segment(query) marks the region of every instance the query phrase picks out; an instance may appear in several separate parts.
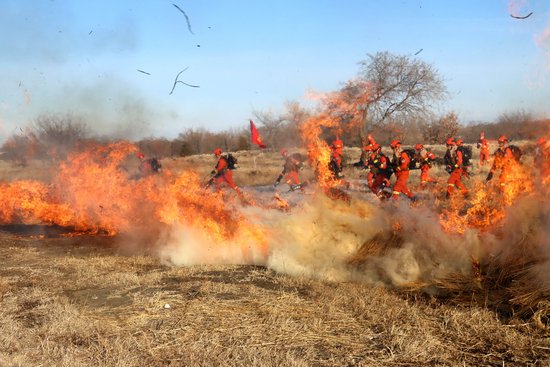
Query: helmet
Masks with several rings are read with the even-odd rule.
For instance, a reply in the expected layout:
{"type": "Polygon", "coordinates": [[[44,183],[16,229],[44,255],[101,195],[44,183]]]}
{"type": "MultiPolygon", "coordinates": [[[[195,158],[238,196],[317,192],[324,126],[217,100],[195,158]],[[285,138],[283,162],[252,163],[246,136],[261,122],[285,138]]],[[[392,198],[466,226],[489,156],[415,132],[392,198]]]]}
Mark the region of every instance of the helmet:
{"type": "Polygon", "coordinates": [[[461,139],[457,139],[456,141],[456,145],[459,146],[463,144],[463,140],[461,139]]]}
{"type": "Polygon", "coordinates": [[[446,144],[447,146],[452,145],[456,145],[456,144],[452,137],[450,138],[448,138],[446,142],[446,144]]]}
{"type": "Polygon", "coordinates": [[[498,142],[500,143],[504,143],[508,141],[509,140],[505,137],[507,136],[502,135],[498,138],[498,142]]]}
{"type": "Polygon", "coordinates": [[[222,154],[222,152],[221,148],[216,148],[214,151],[214,155],[218,156],[222,154]]]}
{"type": "Polygon", "coordinates": [[[280,154],[283,156],[289,155],[288,154],[288,150],[285,148],[284,148],[280,150],[280,154]]]}
{"type": "Polygon", "coordinates": [[[415,145],[415,150],[420,151],[424,148],[422,144],[419,143],[415,145]]]}
{"type": "Polygon", "coordinates": [[[538,145],[545,145],[546,143],[546,139],[543,137],[542,137],[538,139],[537,142],[538,145]]]}
{"type": "Polygon", "coordinates": [[[137,158],[141,159],[145,158],[144,154],[140,152],[139,152],[137,153],[136,154],[137,158]]]}
{"type": "Polygon", "coordinates": [[[401,142],[398,140],[393,140],[390,144],[390,146],[392,149],[397,147],[400,146],[401,146],[401,142]]]}

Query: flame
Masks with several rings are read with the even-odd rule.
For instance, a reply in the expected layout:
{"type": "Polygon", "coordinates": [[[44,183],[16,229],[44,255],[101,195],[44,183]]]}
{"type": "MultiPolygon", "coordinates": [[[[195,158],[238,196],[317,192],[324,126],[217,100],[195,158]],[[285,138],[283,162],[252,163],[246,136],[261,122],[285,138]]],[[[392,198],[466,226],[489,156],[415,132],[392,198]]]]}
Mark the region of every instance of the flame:
{"type": "Polygon", "coordinates": [[[290,206],[286,200],[282,199],[278,193],[277,192],[274,196],[276,208],[277,208],[285,212],[291,211],[290,210],[290,206]]]}
{"type": "Polygon", "coordinates": [[[340,91],[329,93],[322,95],[320,112],[306,120],[301,127],[300,131],[302,138],[306,145],[310,162],[315,168],[319,185],[326,192],[328,189],[342,184],[341,180],[335,178],[329,169],[329,165],[331,157],[330,149],[326,141],[321,138],[323,130],[327,129],[332,131],[334,135],[339,135],[343,130],[349,131],[362,125],[366,117],[367,109],[371,97],[372,83],[357,79],[348,82],[340,91]]]}
{"type": "Polygon", "coordinates": [[[491,230],[499,226],[505,218],[507,208],[512,206],[520,197],[533,195],[535,192],[535,184],[532,178],[536,176],[530,169],[511,160],[505,186],[502,186],[497,182],[486,183],[479,180],[475,181],[469,197],[465,198],[459,195],[455,195],[451,197],[448,208],[444,209],[440,215],[440,224],[447,232],[454,233],[464,233],[469,228],[474,228],[483,231],[491,230]]]}
{"type": "Polygon", "coordinates": [[[0,184],[0,223],[35,223],[54,224],[66,227],[74,227],[76,231],[90,233],[104,233],[108,235],[131,232],[138,228],[161,228],[165,226],[182,225],[204,233],[207,238],[215,242],[225,241],[239,235],[253,240],[261,246],[266,242],[264,229],[252,223],[222,200],[221,194],[204,190],[197,174],[187,170],[176,176],[165,170],[162,177],[150,176],[139,179],[131,179],[121,165],[130,154],[138,151],[135,146],[127,142],[118,142],[103,146],[92,146],[82,152],[71,154],[68,159],[60,164],[52,184],[48,185],[38,181],[18,181],[0,184]]]}

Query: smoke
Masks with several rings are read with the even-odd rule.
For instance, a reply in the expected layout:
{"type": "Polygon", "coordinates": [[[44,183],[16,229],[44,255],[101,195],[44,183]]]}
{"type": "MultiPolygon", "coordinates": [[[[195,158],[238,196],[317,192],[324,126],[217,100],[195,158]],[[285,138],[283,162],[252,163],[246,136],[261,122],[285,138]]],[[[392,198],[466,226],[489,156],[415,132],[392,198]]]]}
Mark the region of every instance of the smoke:
{"type": "Polygon", "coordinates": [[[159,241],[160,255],[164,261],[176,265],[211,264],[246,264],[263,265],[279,273],[335,281],[358,281],[395,287],[425,286],[451,274],[471,275],[473,260],[494,259],[511,259],[521,256],[537,259],[539,263],[531,272],[538,282],[550,284],[550,274],[540,270],[550,264],[550,208],[540,205],[540,198],[526,197],[507,210],[505,223],[492,233],[471,229],[462,234],[451,234],[443,230],[437,214],[429,207],[418,207],[412,208],[405,202],[381,204],[364,198],[354,197],[349,205],[341,201],[329,199],[322,195],[305,200],[290,213],[247,209],[243,213],[251,221],[263,227],[267,235],[267,242],[260,244],[243,235],[224,242],[215,243],[195,229],[177,226],[167,231],[159,241]]]}
{"type": "Polygon", "coordinates": [[[237,237],[233,238],[231,242],[216,242],[207,237],[203,232],[194,228],[180,224],[176,224],[163,233],[157,242],[160,246],[159,253],[160,258],[165,262],[182,266],[187,266],[201,264],[241,264],[264,265],[266,260],[265,250],[262,246],[252,242],[250,238],[237,237]]]}
{"type": "Polygon", "coordinates": [[[108,6],[93,3],[79,4],[65,0],[34,2],[9,1],[4,1],[0,19],[1,31],[0,37],[3,53],[1,63],[6,74],[5,83],[7,107],[0,112],[12,128],[31,125],[32,121],[43,115],[71,114],[85,120],[97,135],[104,135],[114,138],[139,139],[153,134],[152,124],[165,124],[177,119],[159,111],[155,103],[146,101],[145,94],[128,73],[114,72],[120,62],[130,66],[133,61],[125,59],[139,50],[141,37],[135,18],[126,5],[112,4],[108,6]]]}
{"type": "Polygon", "coordinates": [[[297,211],[273,223],[272,231],[278,234],[270,240],[270,255],[266,265],[279,272],[294,275],[303,275],[311,277],[340,281],[349,280],[352,275],[345,262],[352,257],[366,240],[380,230],[389,229],[389,224],[377,207],[366,202],[356,202],[353,209],[339,201],[334,201],[322,196],[316,199],[308,201],[297,211]]]}
{"type": "Polygon", "coordinates": [[[278,225],[281,232],[272,242],[268,266],[279,272],[295,275],[302,275],[335,281],[358,280],[376,284],[381,283],[393,286],[399,286],[425,280],[438,274],[450,271],[468,271],[470,264],[470,253],[475,251],[478,241],[468,233],[468,243],[461,243],[462,239],[447,234],[442,230],[435,215],[425,208],[411,209],[407,203],[390,203],[382,206],[378,203],[371,203],[355,197],[350,206],[338,201],[325,199],[306,204],[301,211],[278,225]]]}
{"type": "Polygon", "coordinates": [[[152,133],[153,129],[152,123],[165,120],[164,115],[148,102],[145,97],[141,96],[137,88],[112,74],[92,84],[69,84],[55,96],[55,100],[62,101],[55,104],[57,110],[65,110],[72,111],[77,115],[81,116],[97,135],[105,135],[117,139],[138,139],[152,133]]]}

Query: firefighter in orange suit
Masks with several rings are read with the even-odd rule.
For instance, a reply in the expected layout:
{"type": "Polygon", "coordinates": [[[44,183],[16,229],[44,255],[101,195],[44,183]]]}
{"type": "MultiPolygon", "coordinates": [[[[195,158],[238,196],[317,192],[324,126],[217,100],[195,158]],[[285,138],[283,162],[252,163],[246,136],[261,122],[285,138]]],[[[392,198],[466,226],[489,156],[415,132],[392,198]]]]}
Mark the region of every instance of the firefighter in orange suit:
{"type": "Polygon", "coordinates": [[[417,154],[416,160],[419,162],[421,172],[420,177],[421,185],[421,189],[425,189],[427,183],[437,182],[437,181],[429,176],[429,171],[432,165],[432,163],[436,157],[433,153],[425,149],[423,145],[419,143],[415,145],[415,150],[417,154]]]}
{"type": "Polygon", "coordinates": [[[146,159],[144,154],[139,151],[136,155],[140,161],[139,171],[141,177],[146,177],[152,175],[156,173],[162,173],[162,166],[157,158],[152,158],[146,159]]]}
{"type": "Polygon", "coordinates": [[[364,167],[369,170],[367,174],[367,182],[368,188],[372,190],[373,181],[375,175],[369,164],[370,158],[373,154],[373,144],[369,144],[363,147],[365,156],[364,161],[364,167]]]}
{"type": "Polygon", "coordinates": [[[343,150],[344,144],[343,146],[343,141],[338,138],[336,138],[330,146],[331,150],[330,170],[333,172],[335,178],[338,179],[343,178],[342,169],[342,162],[343,150]]]}
{"type": "Polygon", "coordinates": [[[289,186],[291,191],[298,189],[302,189],[303,192],[303,186],[299,178],[299,170],[303,169],[304,162],[306,158],[300,154],[296,153],[289,155],[287,149],[282,149],[280,153],[285,159],[283,170],[276,180],[274,186],[277,186],[284,177],[285,181],[289,186]]]}
{"type": "Polygon", "coordinates": [[[499,185],[501,189],[504,189],[515,161],[513,153],[511,149],[508,145],[508,139],[503,135],[499,137],[498,142],[499,147],[497,149],[494,153],[494,159],[493,164],[489,173],[487,177],[486,181],[490,181],[493,177],[496,171],[500,171],[499,180],[499,185]]]}
{"type": "Polygon", "coordinates": [[[401,142],[398,140],[393,140],[390,145],[394,153],[393,158],[392,165],[394,169],[396,176],[396,181],[393,187],[393,198],[398,199],[400,193],[402,193],[412,200],[413,195],[407,187],[407,182],[409,175],[409,165],[411,162],[412,157],[409,157],[409,155],[401,149],[401,142]]]}
{"type": "Polygon", "coordinates": [[[213,177],[216,189],[216,191],[220,191],[221,186],[225,183],[234,190],[240,195],[243,194],[234,182],[232,176],[232,171],[233,170],[229,169],[228,162],[226,157],[222,156],[222,151],[219,147],[214,150],[214,155],[218,160],[214,170],[212,170],[211,174],[214,175],[213,177]]]}
{"type": "Polygon", "coordinates": [[[485,138],[483,131],[481,134],[480,132],[480,138],[477,144],[477,146],[480,150],[480,157],[479,155],[480,163],[479,161],[480,166],[484,166],[486,162],[487,163],[489,163],[490,150],[489,149],[489,140],[485,138]]]}
{"type": "Polygon", "coordinates": [[[447,149],[444,159],[446,166],[447,171],[450,173],[450,176],[447,183],[447,197],[450,197],[453,192],[455,187],[461,190],[462,195],[467,195],[468,191],[462,182],[461,179],[463,175],[463,159],[462,152],[456,149],[457,147],[456,142],[452,139],[454,138],[450,138],[446,141],[447,149]]]}
{"type": "Polygon", "coordinates": [[[380,197],[385,187],[389,187],[390,183],[390,178],[392,174],[391,166],[389,158],[384,155],[381,151],[381,146],[376,143],[371,146],[372,152],[369,158],[368,162],[368,166],[370,171],[373,175],[373,181],[370,187],[371,191],[375,194],[380,197]]]}

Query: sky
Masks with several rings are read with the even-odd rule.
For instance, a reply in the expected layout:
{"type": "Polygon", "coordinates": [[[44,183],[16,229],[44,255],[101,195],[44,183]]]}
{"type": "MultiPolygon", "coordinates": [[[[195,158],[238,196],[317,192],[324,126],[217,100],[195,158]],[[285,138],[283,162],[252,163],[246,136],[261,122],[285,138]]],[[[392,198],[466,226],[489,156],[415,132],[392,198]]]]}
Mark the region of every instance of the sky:
{"type": "Polygon", "coordinates": [[[86,122],[96,133],[128,138],[159,137],[174,138],[186,129],[203,127],[213,131],[246,128],[255,111],[281,113],[287,101],[311,103],[307,96],[314,92],[333,92],[359,73],[359,62],[380,51],[418,58],[434,66],[450,92],[449,100],[434,107],[439,113],[456,112],[461,122],[494,121],[500,114],[522,110],[540,117],[550,117],[550,0],[377,1],[372,0],[281,0],[275,1],[165,0],[0,0],[0,141],[32,124],[39,116],[74,116],[86,122]],[[173,88],[176,75],[187,67],[177,80],[200,87],[196,88],[179,83],[173,88]],[[190,30],[185,17],[173,4],[182,9],[189,18],[190,30]],[[509,15],[524,16],[532,12],[530,17],[520,20],[509,15]]]}

